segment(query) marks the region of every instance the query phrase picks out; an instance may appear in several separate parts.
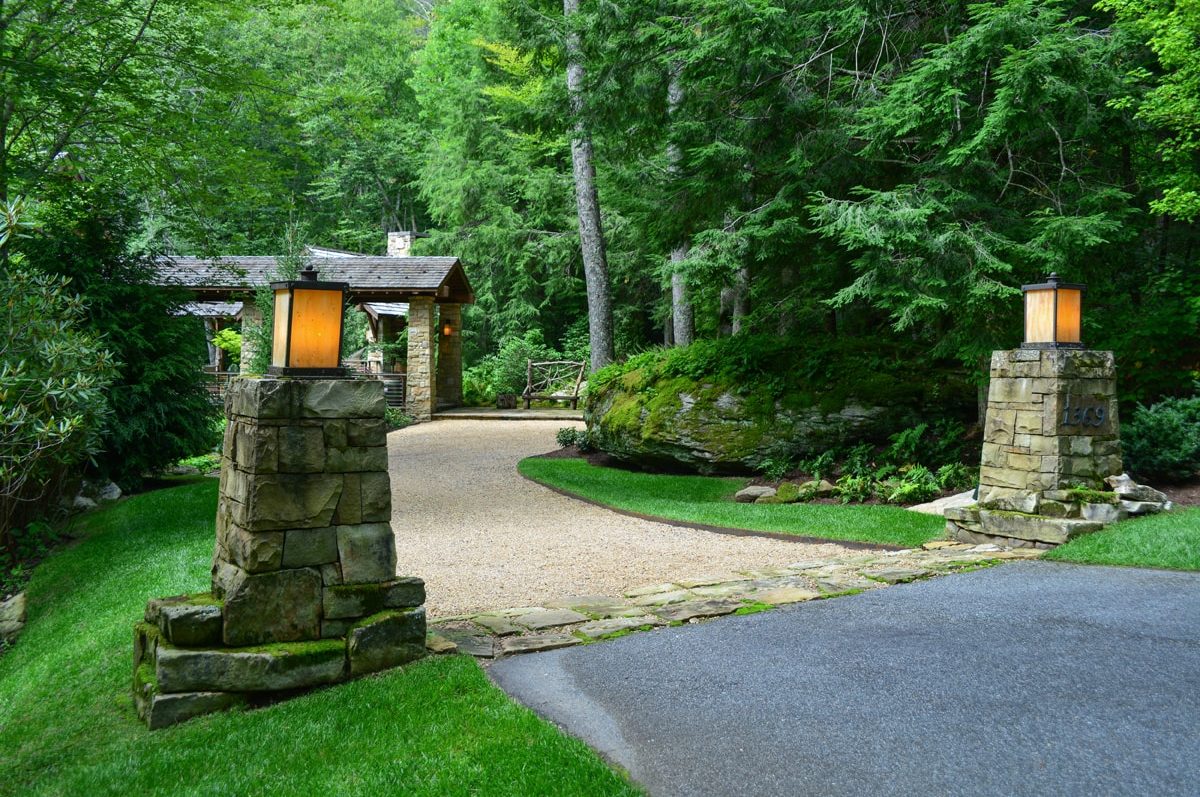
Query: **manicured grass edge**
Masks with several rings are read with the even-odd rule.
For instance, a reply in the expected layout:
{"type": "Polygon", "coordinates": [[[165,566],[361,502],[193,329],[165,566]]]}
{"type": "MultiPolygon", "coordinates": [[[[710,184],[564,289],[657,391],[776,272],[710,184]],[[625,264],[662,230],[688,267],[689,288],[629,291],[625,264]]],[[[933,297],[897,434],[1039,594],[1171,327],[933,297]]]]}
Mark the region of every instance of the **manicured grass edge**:
{"type": "Polygon", "coordinates": [[[911,547],[887,543],[873,543],[835,538],[808,536],[777,532],[771,532],[712,525],[641,513],[607,504],[565,489],[536,478],[526,473],[521,466],[524,461],[544,458],[539,456],[524,458],[518,465],[518,473],[526,480],[539,485],[559,495],[626,516],[659,523],[676,527],[687,528],[733,536],[765,538],[809,544],[823,544],[834,543],[847,548],[859,550],[907,550],[911,547]]]}

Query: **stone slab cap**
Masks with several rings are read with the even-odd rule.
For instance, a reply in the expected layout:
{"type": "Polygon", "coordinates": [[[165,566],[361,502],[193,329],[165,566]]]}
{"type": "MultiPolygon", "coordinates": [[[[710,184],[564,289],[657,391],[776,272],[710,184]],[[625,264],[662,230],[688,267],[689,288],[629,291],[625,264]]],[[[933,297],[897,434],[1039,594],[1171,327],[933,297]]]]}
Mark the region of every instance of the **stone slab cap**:
{"type": "Polygon", "coordinates": [[[350,418],[383,418],[385,406],[383,383],[373,379],[348,379],[302,380],[267,377],[234,379],[226,393],[227,414],[256,419],[317,418],[331,419],[350,418]]]}
{"type": "Polygon", "coordinates": [[[356,676],[391,668],[419,659],[425,655],[426,615],[423,607],[389,611],[374,615],[354,625],[346,636],[347,653],[351,675],[356,676]]]}
{"type": "Polygon", "coordinates": [[[158,614],[158,627],[163,636],[172,644],[183,647],[201,647],[221,644],[223,626],[222,607],[208,595],[208,600],[172,604],[163,606],[158,614]]]}
{"type": "Polygon", "coordinates": [[[375,614],[387,609],[416,607],[425,603],[425,584],[420,578],[407,577],[393,580],[385,583],[330,586],[324,590],[324,615],[327,620],[364,617],[375,614]]]}
{"type": "Polygon", "coordinates": [[[188,650],[160,642],[157,653],[155,673],[160,693],[219,691],[246,692],[279,691],[309,687],[340,681],[345,675],[345,646],[341,640],[321,640],[268,646],[259,648],[188,650]]]}
{"type": "Polygon", "coordinates": [[[980,513],[984,533],[995,536],[1008,537],[1033,541],[1057,544],[1064,543],[1075,537],[1103,529],[1102,523],[1079,519],[1053,518],[1010,512],[1000,512],[984,510],[980,513]]]}
{"type": "Polygon", "coordinates": [[[167,727],[207,714],[226,711],[246,705],[248,699],[242,694],[226,692],[189,692],[191,693],[151,694],[136,701],[139,718],[145,722],[150,730],[156,730],[167,727]]]}

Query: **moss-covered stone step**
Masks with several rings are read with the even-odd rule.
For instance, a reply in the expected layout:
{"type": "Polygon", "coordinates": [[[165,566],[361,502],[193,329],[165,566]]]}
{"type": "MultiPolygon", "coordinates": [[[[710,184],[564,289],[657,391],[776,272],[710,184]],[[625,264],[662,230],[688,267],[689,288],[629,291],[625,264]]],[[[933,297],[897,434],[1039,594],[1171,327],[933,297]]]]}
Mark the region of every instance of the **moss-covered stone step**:
{"type": "Polygon", "coordinates": [[[423,580],[412,576],[381,583],[340,585],[328,586],[324,592],[324,617],[328,620],[334,620],[369,616],[388,609],[411,608],[422,605],[425,600],[425,589],[423,580]]]}
{"type": "Polygon", "coordinates": [[[168,642],[181,647],[208,647],[222,644],[222,603],[209,593],[194,595],[182,595],[148,601],[145,614],[146,621],[156,626],[168,642]]]}
{"type": "Polygon", "coordinates": [[[983,530],[986,534],[1053,544],[1060,544],[1080,535],[1098,531],[1104,527],[1103,523],[1080,519],[1066,518],[1053,518],[1016,512],[983,510],[980,514],[983,530]]]}
{"type": "Polygon", "coordinates": [[[357,623],[349,631],[346,638],[346,645],[350,675],[357,676],[395,667],[425,656],[426,627],[426,615],[423,607],[381,612],[357,623]]]}
{"type": "Polygon", "coordinates": [[[342,639],[273,644],[259,647],[217,649],[185,649],[174,646],[164,640],[159,641],[155,658],[155,678],[161,693],[216,691],[243,692],[277,691],[304,688],[337,682],[346,676],[346,646],[342,639]]]}

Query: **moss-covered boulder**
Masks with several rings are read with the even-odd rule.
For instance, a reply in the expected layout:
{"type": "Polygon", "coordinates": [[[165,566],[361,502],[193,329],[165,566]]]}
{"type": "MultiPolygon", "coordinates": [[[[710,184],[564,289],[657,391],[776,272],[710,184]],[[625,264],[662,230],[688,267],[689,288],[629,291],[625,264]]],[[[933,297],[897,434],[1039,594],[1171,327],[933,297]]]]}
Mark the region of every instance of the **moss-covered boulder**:
{"type": "Polygon", "coordinates": [[[843,350],[829,346],[808,352],[775,338],[728,339],[698,343],[688,348],[650,352],[592,375],[585,405],[585,418],[596,447],[617,458],[643,467],[688,469],[704,473],[737,473],[761,468],[765,462],[805,458],[835,447],[867,441],[880,442],[897,431],[932,417],[973,417],[975,391],[960,374],[915,369],[903,354],[843,350]]]}

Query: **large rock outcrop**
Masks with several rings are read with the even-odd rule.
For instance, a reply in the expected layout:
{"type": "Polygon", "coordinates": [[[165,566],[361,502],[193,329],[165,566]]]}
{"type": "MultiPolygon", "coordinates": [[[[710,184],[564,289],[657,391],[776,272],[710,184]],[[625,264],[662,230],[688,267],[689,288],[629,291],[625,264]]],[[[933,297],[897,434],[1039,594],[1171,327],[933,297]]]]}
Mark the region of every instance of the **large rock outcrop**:
{"type": "Polygon", "coordinates": [[[651,389],[630,387],[629,380],[618,379],[590,389],[584,415],[597,447],[618,459],[645,467],[690,469],[703,473],[735,473],[760,468],[767,460],[811,457],[833,447],[867,441],[878,442],[900,429],[917,423],[923,415],[911,401],[879,406],[854,396],[835,408],[825,405],[797,406],[782,398],[773,398],[765,387],[740,392],[728,386],[679,378],[656,382],[651,389]]]}

